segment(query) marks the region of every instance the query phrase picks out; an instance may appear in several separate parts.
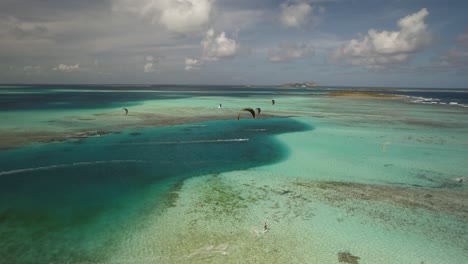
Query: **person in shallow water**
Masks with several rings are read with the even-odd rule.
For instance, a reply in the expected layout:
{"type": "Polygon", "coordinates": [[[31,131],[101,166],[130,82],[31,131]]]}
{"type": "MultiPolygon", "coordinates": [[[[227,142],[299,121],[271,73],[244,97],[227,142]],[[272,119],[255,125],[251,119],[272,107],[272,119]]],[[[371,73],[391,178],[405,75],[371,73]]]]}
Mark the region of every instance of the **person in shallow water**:
{"type": "Polygon", "coordinates": [[[266,222],[264,222],[264,232],[268,230],[268,227],[266,222]]]}

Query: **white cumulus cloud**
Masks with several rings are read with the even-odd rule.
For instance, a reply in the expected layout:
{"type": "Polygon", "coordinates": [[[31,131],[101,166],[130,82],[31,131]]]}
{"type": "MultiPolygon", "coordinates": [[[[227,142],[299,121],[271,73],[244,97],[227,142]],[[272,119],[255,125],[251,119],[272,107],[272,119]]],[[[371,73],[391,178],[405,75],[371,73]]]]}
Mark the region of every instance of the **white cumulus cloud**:
{"type": "Polygon", "coordinates": [[[332,54],[332,59],[336,61],[343,61],[355,65],[362,65],[373,68],[383,67],[384,65],[401,63],[406,61],[415,53],[430,45],[432,41],[432,36],[426,25],[424,19],[429,15],[428,10],[424,8],[419,11],[403,18],[398,21],[399,31],[379,31],[372,29],[369,30],[367,35],[359,39],[353,39],[340,47],[332,54]]]}
{"type": "Polygon", "coordinates": [[[239,49],[239,44],[235,39],[231,39],[226,36],[225,32],[221,32],[218,36],[213,29],[207,31],[204,39],[201,42],[203,50],[203,60],[210,60],[215,61],[223,58],[227,58],[235,56],[239,49]]]}
{"type": "Polygon", "coordinates": [[[135,13],[147,19],[154,24],[159,23],[166,27],[170,31],[180,33],[197,32],[204,29],[204,27],[210,20],[213,0],[132,0],[116,0],[114,3],[114,10],[127,11],[125,12],[135,13]]]}
{"type": "Polygon", "coordinates": [[[182,33],[187,32],[191,32],[199,30],[205,25],[209,22],[210,17],[211,5],[211,1],[207,0],[180,0],[176,1],[167,1],[171,3],[161,10],[161,16],[160,20],[169,30],[182,33]]]}
{"type": "Polygon", "coordinates": [[[67,72],[76,72],[80,71],[80,65],[78,64],[73,65],[59,64],[58,66],[53,68],[54,71],[67,72]]]}
{"type": "Polygon", "coordinates": [[[225,32],[216,33],[214,29],[209,29],[206,33],[204,39],[200,42],[202,49],[202,56],[198,59],[187,57],[185,59],[185,70],[199,69],[203,65],[210,62],[219,61],[219,60],[234,57],[238,53],[240,48],[239,43],[235,39],[227,37],[225,32]]]}
{"type": "Polygon", "coordinates": [[[185,58],[185,70],[192,70],[199,69],[199,68],[202,64],[202,62],[198,60],[193,58],[187,58],[189,57],[185,58]]]}
{"type": "MultiPolygon", "coordinates": [[[[318,15],[313,14],[315,7],[303,1],[302,2],[288,3],[288,2],[280,4],[280,20],[282,24],[288,27],[297,27],[297,28],[309,25],[313,27],[317,26],[319,19],[318,15]]],[[[317,11],[322,14],[326,10],[322,7],[319,7],[317,11]]]]}
{"type": "Polygon", "coordinates": [[[284,43],[275,48],[269,50],[269,60],[272,62],[286,62],[303,58],[314,55],[314,49],[312,45],[303,43],[284,43]]]}

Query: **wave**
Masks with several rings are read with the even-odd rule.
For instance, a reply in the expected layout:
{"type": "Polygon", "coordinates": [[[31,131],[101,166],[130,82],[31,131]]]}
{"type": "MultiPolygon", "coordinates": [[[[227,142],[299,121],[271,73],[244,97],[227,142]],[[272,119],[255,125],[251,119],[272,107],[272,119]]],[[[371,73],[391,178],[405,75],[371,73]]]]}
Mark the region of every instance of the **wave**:
{"type": "Polygon", "coordinates": [[[446,105],[464,107],[468,107],[468,105],[463,104],[458,102],[449,100],[450,101],[442,101],[441,99],[437,98],[432,98],[417,96],[412,96],[404,95],[408,100],[408,101],[412,103],[427,104],[435,104],[446,105]]]}
{"type": "Polygon", "coordinates": [[[36,167],[5,171],[0,171],[0,176],[7,175],[15,174],[34,171],[47,170],[70,167],[79,166],[94,165],[98,164],[117,163],[145,163],[148,161],[138,160],[110,160],[108,161],[99,161],[81,162],[77,162],[66,164],[57,164],[53,165],[36,167]]]}
{"type": "Polygon", "coordinates": [[[468,105],[467,104],[463,104],[456,102],[449,102],[448,105],[456,106],[463,107],[468,107],[468,105]]]}

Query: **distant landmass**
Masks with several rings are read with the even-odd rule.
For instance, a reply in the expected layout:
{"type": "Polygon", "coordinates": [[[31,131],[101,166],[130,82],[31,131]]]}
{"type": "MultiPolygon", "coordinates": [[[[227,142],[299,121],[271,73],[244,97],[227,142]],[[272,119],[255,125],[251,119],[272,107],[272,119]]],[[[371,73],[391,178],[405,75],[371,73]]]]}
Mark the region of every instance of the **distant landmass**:
{"type": "Polygon", "coordinates": [[[317,87],[318,85],[318,83],[311,81],[312,82],[295,83],[287,83],[279,85],[279,86],[284,87],[317,87]]]}

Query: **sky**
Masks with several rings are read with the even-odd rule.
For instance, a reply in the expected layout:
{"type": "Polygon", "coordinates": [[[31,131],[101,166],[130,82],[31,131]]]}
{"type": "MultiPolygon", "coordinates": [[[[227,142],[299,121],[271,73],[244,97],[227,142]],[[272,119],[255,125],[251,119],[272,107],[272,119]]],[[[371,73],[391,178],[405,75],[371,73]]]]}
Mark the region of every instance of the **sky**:
{"type": "Polygon", "coordinates": [[[0,0],[0,83],[101,84],[212,84],[273,85],[285,83],[314,81],[323,86],[412,87],[468,88],[468,1],[452,0],[213,0],[0,0]]]}

